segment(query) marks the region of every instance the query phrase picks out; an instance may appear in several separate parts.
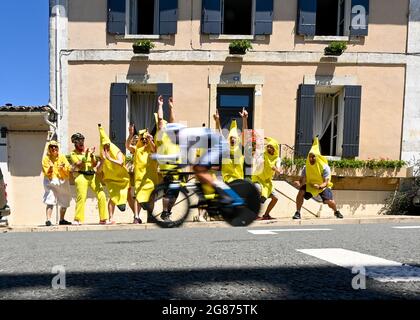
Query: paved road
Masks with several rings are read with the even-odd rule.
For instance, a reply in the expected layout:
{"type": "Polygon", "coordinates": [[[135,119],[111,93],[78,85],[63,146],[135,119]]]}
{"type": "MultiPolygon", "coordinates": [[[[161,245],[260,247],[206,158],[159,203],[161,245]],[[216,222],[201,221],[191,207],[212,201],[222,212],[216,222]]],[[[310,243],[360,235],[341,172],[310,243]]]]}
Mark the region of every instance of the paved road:
{"type": "MultiPolygon", "coordinates": [[[[318,226],[238,228],[192,228],[113,231],[24,233],[0,233],[0,299],[247,299],[420,299],[420,228],[394,229],[411,224],[370,224],[365,225],[340,225],[318,226]],[[409,265],[390,267],[398,272],[407,267],[416,281],[392,282],[396,279],[382,282],[372,277],[366,278],[366,289],[355,290],[351,287],[355,276],[351,269],[341,266],[337,259],[353,259],[361,254],[369,255],[373,259],[380,258],[409,265]],[[66,289],[53,290],[51,285],[58,272],[52,273],[53,266],[64,266],[66,289]],[[346,250],[329,258],[321,257],[329,250],[317,252],[297,250],[339,248],[346,250]],[[321,229],[309,231],[305,229],[321,229]]],[[[389,274],[384,264],[380,267],[379,273],[389,274]]],[[[64,285],[56,278],[54,283],[64,285]]]]}

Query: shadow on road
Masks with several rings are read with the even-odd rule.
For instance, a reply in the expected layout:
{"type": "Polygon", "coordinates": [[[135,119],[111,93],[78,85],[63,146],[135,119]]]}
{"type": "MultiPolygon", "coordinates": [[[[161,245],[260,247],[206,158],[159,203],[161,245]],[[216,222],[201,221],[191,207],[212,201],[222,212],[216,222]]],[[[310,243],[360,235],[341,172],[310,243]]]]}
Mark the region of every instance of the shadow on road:
{"type": "Polygon", "coordinates": [[[268,300],[307,299],[361,300],[372,299],[420,299],[419,291],[420,287],[420,282],[402,283],[382,283],[368,278],[366,282],[366,290],[356,290],[352,288],[352,281],[356,274],[352,274],[350,270],[338,267],[306,267],[292,268],[288,267],[276,268],[233,268],[149,271],[120,271],[106,272],[66,273],[66,289],[55,290],[50,287],[55,274],[0,274],[0,298],[5,299],[143,299],[208,299],[217,300],[221,299],[268,300]]]}

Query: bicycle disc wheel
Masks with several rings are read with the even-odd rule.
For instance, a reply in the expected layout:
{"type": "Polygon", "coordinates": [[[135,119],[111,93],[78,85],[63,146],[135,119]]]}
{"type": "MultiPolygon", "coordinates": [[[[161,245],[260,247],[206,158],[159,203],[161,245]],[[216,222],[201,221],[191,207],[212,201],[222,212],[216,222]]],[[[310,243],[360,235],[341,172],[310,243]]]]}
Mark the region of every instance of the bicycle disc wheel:
{"type": "Polygon", "coordinates": [[[152,206],[148,208],[148,218],[162,228],[171,228],[180,226],[185,220],[189,214],[190,200],[187,191],[183,188],[179,186],[177,189],[170,189],[168,184],[162,184],[157,186],[151,195],[151,202],[152,206]]]}
{"type": "Polygon", "coordinates": [[[244,201],[245,205],[232,208],[222,208],[222,214],[226,222],[233,226],[246,226],[253,222],[257,217],[261,206],[259,193],[254,184],[246,180],[236,180],[228,184],[244,201]]]}

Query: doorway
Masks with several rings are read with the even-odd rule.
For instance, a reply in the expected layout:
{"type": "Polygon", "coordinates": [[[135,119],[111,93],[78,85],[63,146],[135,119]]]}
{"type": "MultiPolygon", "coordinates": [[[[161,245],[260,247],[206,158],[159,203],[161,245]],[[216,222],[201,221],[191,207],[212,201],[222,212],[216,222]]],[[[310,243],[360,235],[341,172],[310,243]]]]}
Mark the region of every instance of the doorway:
{"type": "Polygon", "coordinates": [[[254,109],[254,88],[218,88],[217,93],[217,109],[219,113],[221,125],[221,130],[225,129],[229,130],[232,120],[236,119],[238,127],[238,129],[242,131],[242,121],[240,113],[244,107],[248,113],[248,120],[247,124],[249,129],[253,129],[254,109]]]}

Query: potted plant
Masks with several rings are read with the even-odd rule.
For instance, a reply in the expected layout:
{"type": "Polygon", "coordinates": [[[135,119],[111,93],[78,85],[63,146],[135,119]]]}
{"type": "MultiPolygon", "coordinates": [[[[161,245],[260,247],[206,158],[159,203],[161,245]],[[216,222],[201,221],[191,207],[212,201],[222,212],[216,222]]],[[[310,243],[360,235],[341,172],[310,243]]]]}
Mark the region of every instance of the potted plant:
{"type": "Polygon", "coordinates": [[[347,46],[346,42],[337,41],[329,44],[324,50],[324,54],[327,55],[339,56],[340,55],[347,49],[347,46]]]}
{"type": "Polygon", "coordinates": [[[133,52],[136,54],[148,54],[150,53],[150,49],[153,49],[155,46],[153,42],[149,40],[142,40],[135,42],[133,45],[133,52]]]}
{"type": "Polygon", "coordinates": [[[229,46],[229,53],[232,54],[238,54],[245,55],[248,50],[252,49],[252,46],[250,41],[248,40],[235,40],[231,42],[229,46]]]}

